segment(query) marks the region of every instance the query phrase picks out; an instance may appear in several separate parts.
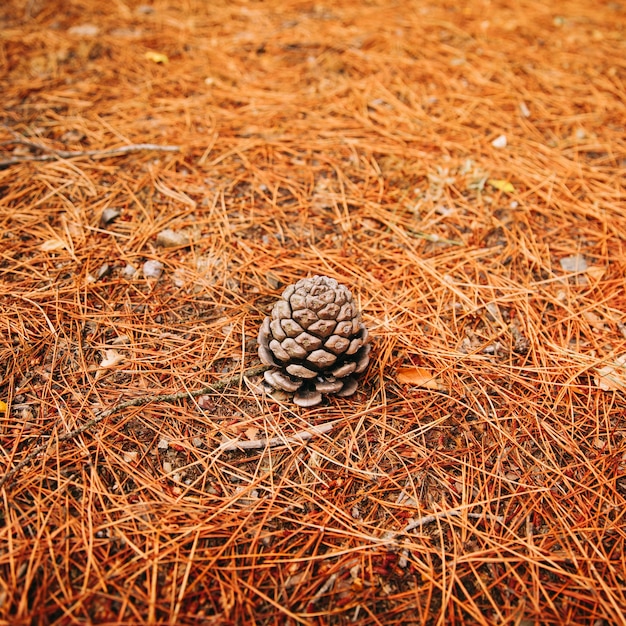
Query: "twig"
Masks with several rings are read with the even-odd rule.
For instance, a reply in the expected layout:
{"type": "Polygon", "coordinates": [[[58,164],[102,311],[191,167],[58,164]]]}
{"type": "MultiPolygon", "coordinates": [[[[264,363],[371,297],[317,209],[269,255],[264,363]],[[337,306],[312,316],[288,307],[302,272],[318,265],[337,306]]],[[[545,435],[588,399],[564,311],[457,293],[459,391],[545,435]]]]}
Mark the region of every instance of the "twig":
{"type": "MultiPolygon", "coordinates": [[[[195,397],[216,392],[235,382],[239,382],[245,377],[259,374],[266,370],[267,366],[255,366],[233,376],[197,390],[177,393],[152,396],[142,396],[121,402],[102,412],[79,427],[56,438],[57,444],[72,439],[89,430],[106,418],[127,408],[145,405],[154,402],[173,402],[190,397],[195,397]]],[[[49,441],[37,446],[0,479],[0,488],[18,472],[25,467],[48,447],[49,441]]]]}
{"type": "Polygon", "coordinates": [[[21,157],[15,157],[10,159],[0,160],[0,168],[5,168],[17,164],[25,162],[48,161],[59,159],[65,159],[77,157],[97,157],[118,156],[139,151],[156,151],[175,152],[180,151],[180,146],[173,146],[153,144],[132,144],[116,148],[101,150],[73,151],[59,151],[41,147],[39,149],[51,151],[54,153],[44,155],[21,157]]]}
{"type": "MultiPolygon", "coordinates": [[[[434,514],[424,516],[410,523],[402,530],[400,534],[404,534],[409,532],[414,529],[433,522],[439,519],[449,517],[455,517],[460,516],[463,511],[468,507],[466,506],[439,512],[434,514]]],[[[504,519],[502,516],[492,516],[488,514],[483,514],[467,513],[468,517],[477,518],[479,519],[485,517],[503,523],[504,519]]]]}
{"type": "Polygon", "coordinates": [[[49,161],[59,159],[66,159],[78,157],[98,157],[119,156],[133,152],[144,151],[155,151],[176,152],[180,151],[180,146],[152,144],[132,144],[116,148],[96,150],[76,151],[57,150],[44,145],[29,141],[22,136],[15,132],[5,126],[17,139],[13,143],[17,143],[49,154],[15,157],[8,159],[0,160],[0,169],[24,162],[45,161],[49,161]]]}
{"type": "Polygon", "coordinates": [[[218,447],[217,451],[227,451],[256,449],[268,447],[272,447],[292,443],[301,443],[310,439],[314,436],[323,434],[331,430],[337,424],[338,420],[336,420],[312,427],[308,430],[302,430],[289,437],[279,437],[260,439],[248,441],[242,441],[235,439],[227,440],[218,447]]]}
{"type": "Polygon", "coordinates": [[[328,591],[332,589],[338,576],[337,573],[333,573],[325,582],[316,593],[310,601],[309,605],[315,605],[328,591]]]}
{"type": "Polygon", "coordinates": [[[409,227],[407,230],[410,234],[417,238],[420,238],[428,241],[432,243],[441,243],[450,245],[461,246],[465,245],[462,241],[449,239],[441,237],[436,234],[432,234],[421,231],[419,231],[409,227]]]}
{"type": "MultiPolygon", "coordinates": [[[[372,538],[373,542],[387,544],[397,544],[398,537],[409,533],[413,530],[431,523],[440,519],[458,517],[470,507],[476,506],[480,503],[470,503],[454,508],[424,516],[412,521],[401,530],[397,531],[387,531],[379,538],[372,538]]],[[[500,523],[504,523],[504,517],[500,516],[496,516],[486,513],[467,513],[468,517],[480,519],[484,518],[496,521],[500,523]]]]}

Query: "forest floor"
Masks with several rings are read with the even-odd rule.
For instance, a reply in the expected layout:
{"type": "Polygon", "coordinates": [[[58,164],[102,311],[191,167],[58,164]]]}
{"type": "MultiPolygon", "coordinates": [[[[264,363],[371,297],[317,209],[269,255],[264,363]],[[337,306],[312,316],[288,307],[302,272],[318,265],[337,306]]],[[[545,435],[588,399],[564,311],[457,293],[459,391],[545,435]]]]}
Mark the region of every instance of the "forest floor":
{"type": "Polygon", "coordinates": [[[620,2],[514,0],[422,1],[199,0],[5,0],[0,8],[0,547],[0,624],[421,624],[610,625],[626,623],[626,7],[620,2]],[[311,410],[263,395],[256,336],[264,316],[286,286],[314,273],[332,276],[353,290],[372,340],[371,361],[353,398],[331,398],[311,410]]]}

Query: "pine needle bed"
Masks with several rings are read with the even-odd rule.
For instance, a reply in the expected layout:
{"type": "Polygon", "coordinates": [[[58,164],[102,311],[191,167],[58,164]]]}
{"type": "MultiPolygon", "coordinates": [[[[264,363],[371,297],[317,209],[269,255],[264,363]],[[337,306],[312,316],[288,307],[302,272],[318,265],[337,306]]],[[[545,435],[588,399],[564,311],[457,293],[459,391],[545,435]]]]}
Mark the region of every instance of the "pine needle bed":
{"type": "Polygon", "coordinates": [[[625,7],[619,3],[512,1],[484,2],[244,2],[7,1],[0,9],[0,85],[3,96],[0,132],[0,618],[6,624],[618,624],[626,622],[626,408],[625,7]],[[314,274],[326,274],[349,286],[357,299],[374,346],[356,395],[307,409],[263,395],[256,340],[260,323],[285,285],[314,274]]]}

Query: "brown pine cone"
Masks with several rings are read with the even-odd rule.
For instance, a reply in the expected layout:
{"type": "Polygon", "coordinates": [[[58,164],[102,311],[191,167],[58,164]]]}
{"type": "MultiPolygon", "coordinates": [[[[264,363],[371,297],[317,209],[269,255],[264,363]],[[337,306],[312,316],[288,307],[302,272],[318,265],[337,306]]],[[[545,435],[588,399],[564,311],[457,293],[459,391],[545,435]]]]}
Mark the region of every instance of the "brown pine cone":
{"type": "Polygon", "coordinates": [[[264,319],[258,338],[258,349],[260,360],[272,368],[264,372],[264,377],[271,390],[282,390],[294,394],[293,399],[296,404],[305,407],[313,406],[321,402],[323,394],[334,394],[338,396],[349,396],[355,392],[358,384],[355,376],[365,370],[369,361],[368,333],[362,322],[351,293],[345,286],[326,276],[315,276],[303,279],[287,288],[272,309],[271,316],[264,319]]]}

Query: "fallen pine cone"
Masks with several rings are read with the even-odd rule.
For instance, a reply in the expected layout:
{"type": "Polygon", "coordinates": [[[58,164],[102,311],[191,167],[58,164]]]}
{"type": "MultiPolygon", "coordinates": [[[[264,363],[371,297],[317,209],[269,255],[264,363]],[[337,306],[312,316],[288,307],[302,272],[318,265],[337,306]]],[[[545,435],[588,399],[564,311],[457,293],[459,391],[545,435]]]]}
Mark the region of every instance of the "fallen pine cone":
{"type": "Polygon", "coordinates": [[[332,394],[343,397],[352,395],[358,387],[356,375],[364,371],[369,362],[368,332],[361,320],[361,316],[347,287],[328,277],[315,275],[311,278],[305,278],[287,288],[272,309],[271,316],[264,319],[258,338],[258,353],[262,363],[272,368],[264,372],[265,381],[271,390],[282,390],[293,394],[293,401],[299,406],[308,407],[320,404],[323,394],[332,394]]]}

